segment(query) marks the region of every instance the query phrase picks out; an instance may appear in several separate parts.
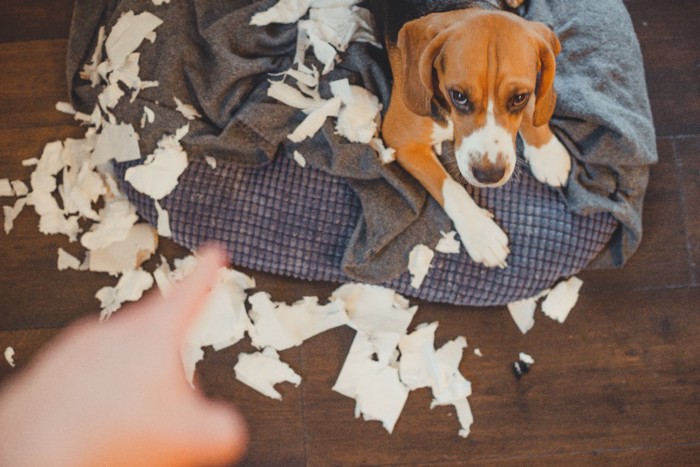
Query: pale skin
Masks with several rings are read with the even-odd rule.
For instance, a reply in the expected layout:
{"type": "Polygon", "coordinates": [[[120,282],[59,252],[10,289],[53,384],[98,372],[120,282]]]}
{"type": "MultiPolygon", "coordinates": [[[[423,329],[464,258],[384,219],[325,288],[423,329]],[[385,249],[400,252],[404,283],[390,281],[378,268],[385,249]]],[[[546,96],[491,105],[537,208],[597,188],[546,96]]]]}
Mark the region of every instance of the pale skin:
{"type": "Polygon", "coordinates": [[[201,309],[207,295],[216,280],[218,270],[226,264],[225,253],[216,247],[206,247],[201,250],[197,268],[164,298],[156,291],[140,302],[124,308],[105,323],[98,323],[96,319],[85,319],[71,326],[45,347],[29,365],[0,390],[0,465],[23,466],[117,466],[165,466],[220,465],[236,461],[243,454],[247,440],[247,429],[239,414],[228,404],[207,399],[186,383],[178,348],[185,333],[201,309]]]}

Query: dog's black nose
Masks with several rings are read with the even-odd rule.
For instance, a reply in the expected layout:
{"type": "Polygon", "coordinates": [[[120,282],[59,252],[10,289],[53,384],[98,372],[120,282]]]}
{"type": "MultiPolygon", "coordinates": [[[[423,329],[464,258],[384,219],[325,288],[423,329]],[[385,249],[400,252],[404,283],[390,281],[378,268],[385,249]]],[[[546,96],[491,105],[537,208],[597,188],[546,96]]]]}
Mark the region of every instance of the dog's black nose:
{"type": "Polygon", "coordinates": [[[472,171],[474,178],[479,182],[485,184],[496,184],[502,180],[506,171],[506,166],[489,164],[485,164],[481,166],[473,166],[472,171]]]}

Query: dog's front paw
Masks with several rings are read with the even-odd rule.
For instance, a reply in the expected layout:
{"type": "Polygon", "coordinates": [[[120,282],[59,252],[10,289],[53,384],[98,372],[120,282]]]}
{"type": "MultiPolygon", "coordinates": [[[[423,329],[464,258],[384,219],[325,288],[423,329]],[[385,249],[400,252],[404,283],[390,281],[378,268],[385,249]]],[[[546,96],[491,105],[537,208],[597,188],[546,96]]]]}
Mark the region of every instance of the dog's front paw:
{"type": "Polygon", "coordinates": [[[530,166],[532,172],[536,179],[551,186],[555,187],[566,186],[571,168],[571,157],[567,150],[563,145],[555,136],[550,141],[541,147],[535,147],[524,143],[524,155],[530,166]]]}
{"type": "Polygon", "coordinates": [[[462,186],[452,180],[448,180],[443,190],[445,201],[445,211],[451,219],[469,256],[476,262],[483,264],[488,267],[499,267],[503,268],[507,267],[506,259],[510,251],[508,245],[509,241],[507,235],[495,222],[490,212],[477,206],[462,186]]]}
{"type": "Polygon", "coordinates": [[[477,207],[473,212],[469,213],[469,218],[460,227],[455,221],[455,227],[468,254],[475,262],[483,264],[488,267],[498,267],[503,268],[507,267],[506,259],[510,252],[508,245],[509,240],[506,234],[494,221],[490,212],[484,209],[477,207]]]}

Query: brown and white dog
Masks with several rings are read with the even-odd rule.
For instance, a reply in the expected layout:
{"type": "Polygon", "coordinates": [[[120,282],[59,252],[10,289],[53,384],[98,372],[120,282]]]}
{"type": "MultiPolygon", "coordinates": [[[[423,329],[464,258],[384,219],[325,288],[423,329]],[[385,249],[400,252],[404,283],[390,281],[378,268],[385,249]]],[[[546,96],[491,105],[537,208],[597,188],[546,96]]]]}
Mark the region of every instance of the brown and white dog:
{"type": "Polygon", "coordinates": [[[519,131],[524,143],[524,154],[534,175],[538,180],[553,186],[565,186],[571,167],[570,155],[550,130],[548,123],[555,107],[556,95],[553,86],[555,74],[555,58],[561,46],[554,33],[545,24],[528,21],[512,13],[495,9],[486,1],[450,0],[379,0],[373,9],[378,29],[384,36],[393,78],[392,96],[381,129],[386,144],[394,149],[398,163],[421,183],[440,204],[451,219],[469,255],[474,261],[490,267],[505,267],[509,252],[507,236],[495,222],[491,213],[477,206],[463,186],[451,177],[436,155],[443,140],[454,140],[454,153],[459,174],[470,184],[480,187],[496,187],[507,183],[516,166],[515,140],[519,131]]]}

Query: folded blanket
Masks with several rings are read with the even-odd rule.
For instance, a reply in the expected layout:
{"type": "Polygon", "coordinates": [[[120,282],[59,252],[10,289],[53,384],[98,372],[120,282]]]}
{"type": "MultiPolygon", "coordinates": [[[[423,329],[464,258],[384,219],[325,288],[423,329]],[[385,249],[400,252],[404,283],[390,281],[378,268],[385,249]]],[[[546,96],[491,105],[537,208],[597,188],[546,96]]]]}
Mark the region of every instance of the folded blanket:
{"type": "MultiPolygon", "coordinates": [[[[368,146],[349,142],[335,134],[331,118],[314,137],[297,144],[285,139],[305,114],[266,96],[269,74],[289,69],[296,50],[296,25],[250,26],[251,15],[275,5],[275,0],[199,0],[155,6],[146,0],[77,0],[69,43],[67,74],[73,104],[80,110],[91,113],[100,89],[81,79],[78,72],[96,47],[98,27],[107,25],[107,33],[123,13],[149,11],[163,20],[154,42],[140,46],[140,78],[160,82],[157,87],[142,90],[133,104],[124,98],[113,111],[118,120],[139,124],[145,104],[156,112],[155,121],[139,130],[142,155],[152,152],[161,136],[188,122],[175,108],[175,97],[194,106],[203,117],[190,121],[190,131],[182,141],[192,162],[175,191],[160,203],[170,212],[174,240],[192,249],[208,238],[227,242],[237,265],[313,280],[347,281],[351,279],[388,284],[409,295],[448,303],[483,305],[500,304],[528,296],[585,267],[594,258],[595,266],[622,266],[641,241],[641,206],[648,176],[648,165],[656,160],[654,132],[647,99],[640,51],[628,16],[620,1],[580,2],[533,0],[524,13],[527,18],[547,23],[557,32],[563,45],[555,84],[560,97],[551,126],[574,157],[574,169],[566,189],[557,191],[536,182],[524,166],[516,178],[500,189],[470,190],[478,203],[494,212],[498,222],[510,236],[512,253],[506,270],[491,270],[474,264],[463,251],[460,255],[437,254],[430,274],[419,290],[409,288],[406,271],[409,250],[419,242],[433,247],[443,231],[453,230],[447,217],[421,186],[396,164],[382,165],[368,146]],[[303,170],[290,160],[295,149],[304,155],[309,165],[303,170]],[[211,155],[219,161],[216,171],[200,160],[211,155]]],[[[341,55],[342,61],[321,81],[321,96],[329,97],[328,82],[342,78],[364,87],[387,103],[390,90],[384,51],[368,43],[354,43],[341,55]]],[[[124,188],[143,216],[155,223],[156,215],[152,201],[125,183],[124,188]]],[[[122,175],[130,163],[117,165],[117,174],[122,175]]]]}

